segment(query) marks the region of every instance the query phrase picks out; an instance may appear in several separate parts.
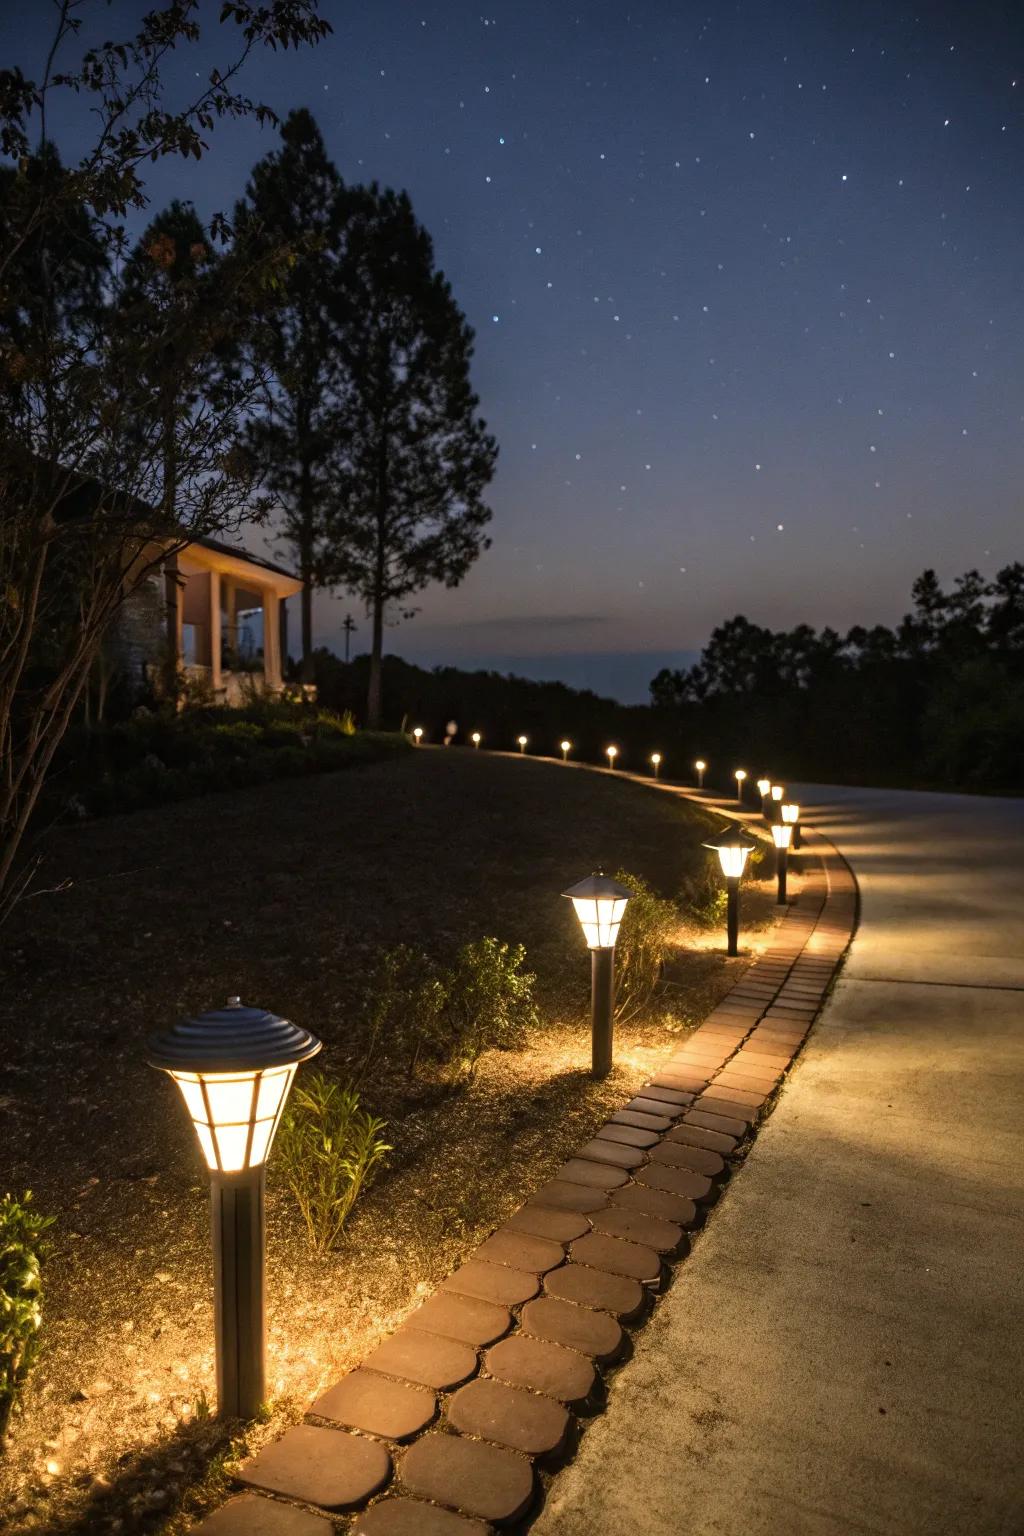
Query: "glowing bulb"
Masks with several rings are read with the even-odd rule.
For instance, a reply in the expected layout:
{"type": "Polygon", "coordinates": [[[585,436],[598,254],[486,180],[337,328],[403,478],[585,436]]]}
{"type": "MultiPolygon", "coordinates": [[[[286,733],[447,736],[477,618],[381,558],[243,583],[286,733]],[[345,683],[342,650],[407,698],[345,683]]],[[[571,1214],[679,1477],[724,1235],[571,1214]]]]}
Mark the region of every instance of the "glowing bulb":
{"type": "Polygon", "coordinates": [[[472,742],[475,748],[479,747],[482,738],[480,732],[474,732],[471,737],[472,742]]]}
{"type": "Polygon", "coordinates": [[[618,754],[618,747],[611,745],[606,748],[606,755],[609,760],[609,765],[613,770],[615,766],[615,760],[618,754]]]}
{"type": "Polygon", "coordinates": [[[419,727],[415,727],[412,733],[414,737],[416,746],[419,746],[424,733],[423,728],[419,727]]]}

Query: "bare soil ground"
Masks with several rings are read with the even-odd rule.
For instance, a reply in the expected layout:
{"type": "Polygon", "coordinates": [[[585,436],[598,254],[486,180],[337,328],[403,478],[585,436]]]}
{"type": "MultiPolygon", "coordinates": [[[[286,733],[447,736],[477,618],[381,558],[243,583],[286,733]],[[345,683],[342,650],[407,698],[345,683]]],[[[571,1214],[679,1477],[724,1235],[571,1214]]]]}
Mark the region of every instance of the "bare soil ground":
{"type": "MultiPolygon", "coordinates": [[[[69,888],[24,902],[3,934],[0,971],[0,1189],[33,1189],[40,1208],[58,1215],[47,1272],[46,1347],[0,1465],[0,1529],[64,1533],[180,1531],[223,1493],[225,1463],[240,1450],[239,1429],[206,1416],[215,1399],[206,1178],[174,1087],[144,1064],[146,1035],[182,1014],[218,1005],[231,993],[305,1023],[325,1040],[324,1069],[343,1073],[362,1057],[357,1000],[380,947],[412,942],[442,956],[485,933],[526,944],[545,1023],[524,1051],[486,1054],[471,1086],[411,1085],[382,1060],[362,1087],[365,1103],[387,1118],[394,1154],[356,1211],[341,1248],[325,1258],[311,1253],[288,1192],[268,1173],[271,1419],[246,1433],[250,1446],[303,1412],[314,1395],[345,1372],[622,1102],[684,1029],[705,1015],[747,962],[725,960],[720,941],[681,923],[667,1001],[648,1019],[618,1030],[615,1072],[602,1084],[589,1079],[588,962],[564,887],[592,869],[626,867],[672,897],[692,892],[709,856],[698,846],[718,819],[617,778],[461,750],[429,750],[341,775],[274,784],[64,829],[49,840],[46,872],[69,888]]],[[[770,921],[770,889],[754,884],[744,897],[747,933],[770,921]]]]}

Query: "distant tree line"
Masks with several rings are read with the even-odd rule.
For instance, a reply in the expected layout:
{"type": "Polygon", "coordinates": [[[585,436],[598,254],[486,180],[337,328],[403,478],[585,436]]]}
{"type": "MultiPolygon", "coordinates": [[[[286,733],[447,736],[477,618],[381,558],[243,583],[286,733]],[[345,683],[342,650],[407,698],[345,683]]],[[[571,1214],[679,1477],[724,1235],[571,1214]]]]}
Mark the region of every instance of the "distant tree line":
{"type": "Polygon", "coordinates": [[[695,745],[710,761],[797,778],[861,784],[927,786],[1019,793],[1024,752],[1024,563],[1014,562],[988,581],[971,569],[944,591],[933,570],[926,570],[912,585],[913,608],[895,628],[855,626],[845,635],[804,625],[777,633],[738,616],[715,629],[698,662],[688,670],[659,672],[651,684],[653,711],[677,737],[695,745]]]}
{"type": "MultiPolygon", "coordinates": [[[[1014,563],[988,581],[970,570],[944,592],[932,570],[913,583],[913,608],[895,628],[854,626],[845,637],[828,628],[773,632],[738,615],[714,630],[696,665],[686,670],[662,670],[651,683],[651,705],[630,706],[558,683],[450,667],[420,668],[391,655],[383,659],[390,727],[421,725],[435,743],[454,718],[462,747],[479,730],[484,748],[516,751],[517,736],[528,735],[530,753],[557,756],[561,739],[571,740],[573,758],[604,764],[607,745],[617,744],[621,769],[647,773],[652,750],[663,754],[663,778],[691,779],[696,757],[709,761],[708,784],[731,790],[735,768],[793,779],[1019,793],[1024,755],[1024,564],[1014,563]]],[[[313,657],[320,698],[329,708],[358,710],[365,691],[368,657],[357,657],[348,665],[323,648],[313,657]]]]}

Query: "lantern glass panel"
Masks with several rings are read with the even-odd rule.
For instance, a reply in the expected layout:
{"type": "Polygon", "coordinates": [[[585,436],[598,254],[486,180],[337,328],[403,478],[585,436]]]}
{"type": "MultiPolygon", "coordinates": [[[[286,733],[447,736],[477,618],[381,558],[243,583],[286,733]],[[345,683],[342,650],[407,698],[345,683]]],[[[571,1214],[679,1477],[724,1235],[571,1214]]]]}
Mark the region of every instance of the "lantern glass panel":
{"type": "Polygon", "coordinates": [[[260,1166],[265,1161],[296,1067],[294,1063],[262,1072],[216,1073],[171,1072],[181,1091],[196,1131],[205,1160],[210,1170],[230,1173],[260,1166]]]}
{"type": "Polygon", "coordinates": [[[606,897],[602,898],[584,898],[572,897],[573,905],[584,932],[585,938],[589,948],[611,948],[615,946],[618,930],[629,898],[606,897]]]}
{"type": "Polygon", "coordinates": [[[776,847],[780,849],[790,847],[793,826],[789,823],[781,822],[773,824],[772,829],[773,840],[776,847]]]}
{"type": "Polygon", "coordinates": [[[771,787],[771,796],[774,802],[781,802],[785,791],[785,786],[774,784],[771,787]]]}
{"type": "Polygon", "coordinates": [[[742,876],[750,851],[749,847],[741,845],[719,845],[718,850],[722,871],[726,878],[738,878],[742,876]]]}
{"type": "Polygon", "coordinates": [[[762,778],[757,781],[757,788],[763,799],[769,794],[771,787],[770,780],[762,778]]]}
{"type": "Polygon", "coordinates": [[[789,824],[795,824],[799,819],[799,806],[792,803],[783,803],[781,807],[781,814],[783,822],[789,824]]]}

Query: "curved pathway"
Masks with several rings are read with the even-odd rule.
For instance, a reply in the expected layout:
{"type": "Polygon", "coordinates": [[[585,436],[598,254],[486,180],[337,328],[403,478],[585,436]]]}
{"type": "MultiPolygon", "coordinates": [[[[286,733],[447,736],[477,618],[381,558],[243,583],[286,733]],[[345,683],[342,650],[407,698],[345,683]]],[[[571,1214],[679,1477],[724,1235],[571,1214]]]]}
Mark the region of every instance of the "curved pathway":
{"type": "Polygon", "coordinates": [[[552,1484],[535,1536],[598,1536],[618,1530],[660,1536],[834,1536],[852,1532],[899,1536],[1009,1536],[1024,1529],[1021,1284],[1024,1194],[1021,1123],[1024,1111],[1024,802],[803,785],[798,791],[808,815],[848,856],[861,883],[861,925],[839,982],[744,1169],[657,1310],[633,1359],[614,1377],[607,1412],[589,1426],[575,1461],[552,1484]]]}

